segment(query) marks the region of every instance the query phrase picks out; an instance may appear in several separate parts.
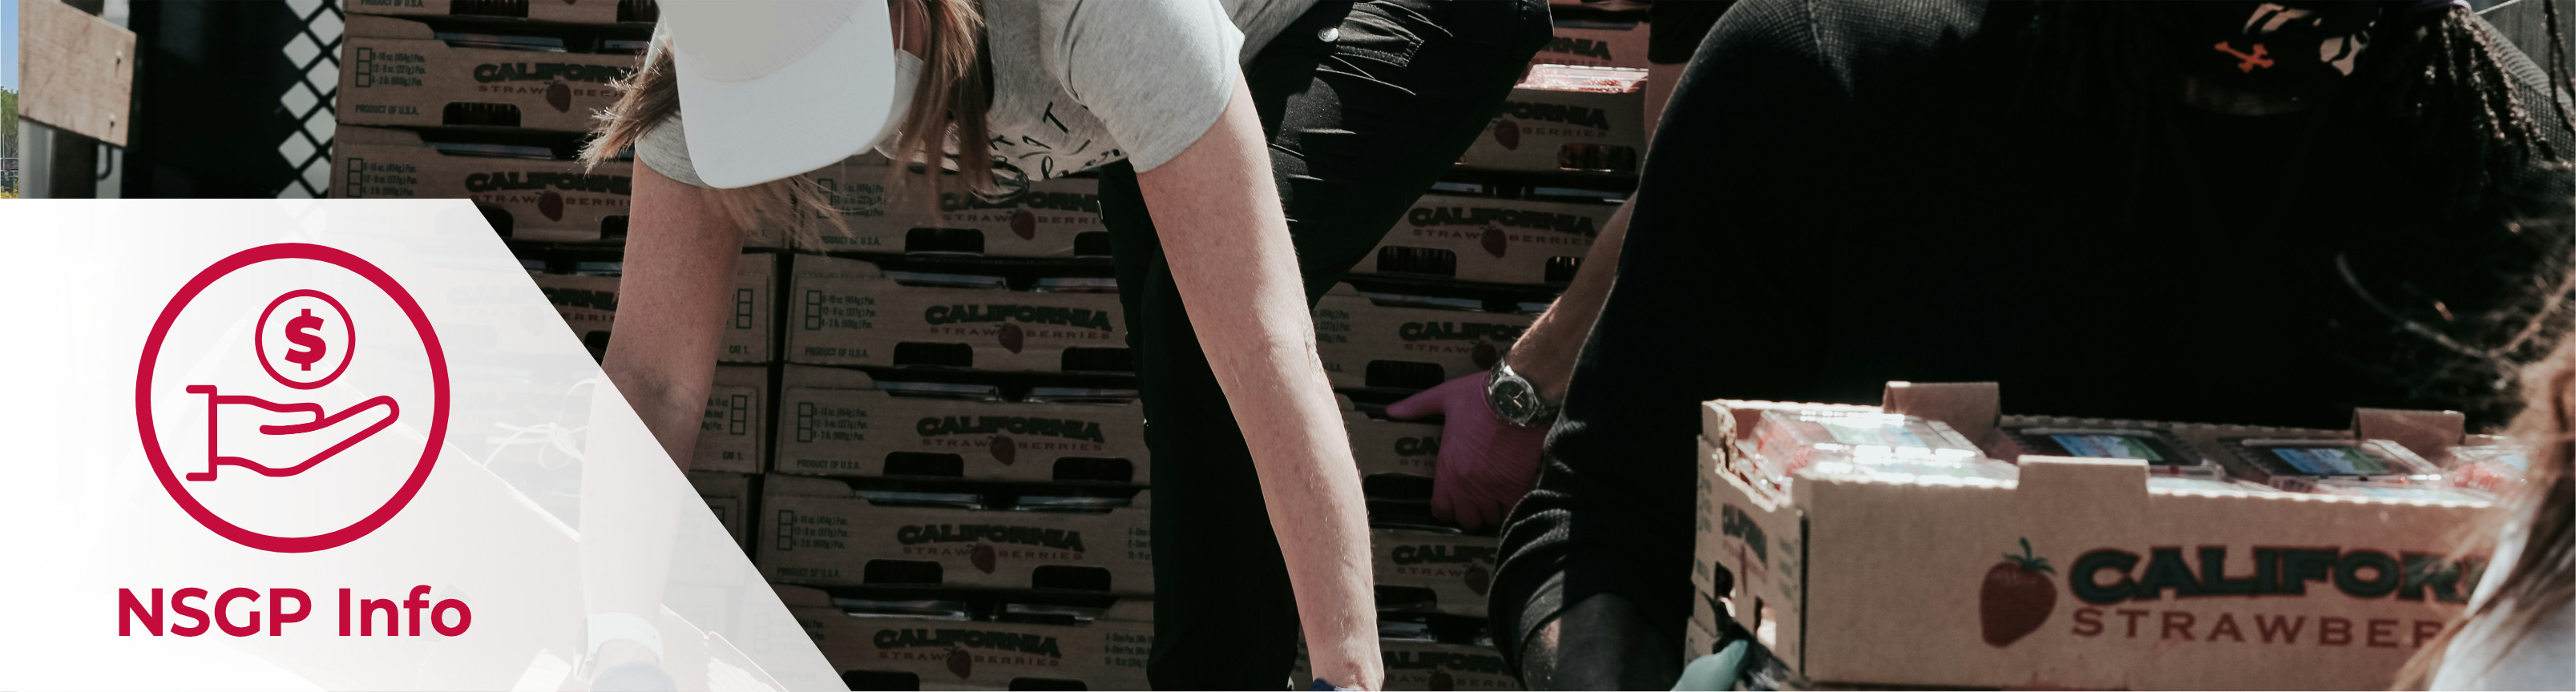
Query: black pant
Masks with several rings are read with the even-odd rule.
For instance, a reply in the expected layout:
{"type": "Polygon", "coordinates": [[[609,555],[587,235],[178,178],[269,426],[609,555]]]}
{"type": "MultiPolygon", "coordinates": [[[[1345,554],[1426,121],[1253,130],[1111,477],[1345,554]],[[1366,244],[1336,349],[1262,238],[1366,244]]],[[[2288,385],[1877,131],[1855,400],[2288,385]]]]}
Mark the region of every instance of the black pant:
{"type": "MultiPolygon", "coordinates": [[[[1244,73],[1264,130],[1310,305],[1355,266],[1488,124],[1531,57],[1553,34],[1543,1],[1373,0],[1320,2],[1263,49],[1244,73]]],[[[1277,689],[1291,671],[1299,635],[1294,599],[1249,451],[1182,305],[1131,165],[1121,162],[1102,169],[1102,215],[1112,237],[1120,292],[1140,380],[1154,469],[1152,530],[1157,589],[1155,645],[1148,668],[1157,689],[1277,689]]],[[[1189,229],[1201,233],[1228,233],[1235,229],[1189,229]]]]}

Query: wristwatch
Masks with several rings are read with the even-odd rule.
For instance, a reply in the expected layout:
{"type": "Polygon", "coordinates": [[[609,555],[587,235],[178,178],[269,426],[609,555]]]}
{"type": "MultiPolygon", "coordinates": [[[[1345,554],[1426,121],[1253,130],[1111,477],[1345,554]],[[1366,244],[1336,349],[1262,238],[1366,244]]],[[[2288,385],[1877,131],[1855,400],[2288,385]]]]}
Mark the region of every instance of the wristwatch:
{"type": "Polygon", "coordinates": [[[1550,401],[1543,396],[1536,385],[1512,369],[1506,356],[1489,372],[1485,385],[1485,399],[1496,417],[1513,426],[1527,428],[1543,428],[1553,423],[1561,407],[1560,402],[1550,401]]]}

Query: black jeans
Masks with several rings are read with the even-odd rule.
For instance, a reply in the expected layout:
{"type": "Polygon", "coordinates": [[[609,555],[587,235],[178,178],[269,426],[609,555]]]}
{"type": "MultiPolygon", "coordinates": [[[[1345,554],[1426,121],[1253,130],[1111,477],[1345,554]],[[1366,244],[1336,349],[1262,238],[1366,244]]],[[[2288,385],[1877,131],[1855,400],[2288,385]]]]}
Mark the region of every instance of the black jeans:
{"type": "MultiPolygon", "coordinates": [[[[1325,0],[1280,34],[1246,68],[1245,77],[1269,142],[1274,171],[1310,305],[1360,261],[1485,128],[1532,56],[1553,34],[1543,0],[1371,0],[1359,2],[1325,0]]],[[[1100,186],[1103,216],[1112,238],[1121,299],[1137,366],[1154,466],[1152,530],[1157,589],[1156,636],[1148,673],[1156,689],[1277,689],[1290,673],[1300,635],[1293,595],[1246,444],[1184,310],[1132,167],[1123,162],[1104,167],[1100,186]]]]}

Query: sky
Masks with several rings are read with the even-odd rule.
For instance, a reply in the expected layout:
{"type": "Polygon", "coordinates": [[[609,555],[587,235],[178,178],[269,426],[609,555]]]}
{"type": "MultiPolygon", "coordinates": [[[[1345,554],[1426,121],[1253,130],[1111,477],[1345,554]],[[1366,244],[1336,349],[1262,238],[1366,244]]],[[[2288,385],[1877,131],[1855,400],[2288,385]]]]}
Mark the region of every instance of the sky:
{"type": "Polygon", "coordinates": [[[17,22],[18,0],[0,0],[0,89],[16,90],[17,86],[18,34],[17,22]]]}

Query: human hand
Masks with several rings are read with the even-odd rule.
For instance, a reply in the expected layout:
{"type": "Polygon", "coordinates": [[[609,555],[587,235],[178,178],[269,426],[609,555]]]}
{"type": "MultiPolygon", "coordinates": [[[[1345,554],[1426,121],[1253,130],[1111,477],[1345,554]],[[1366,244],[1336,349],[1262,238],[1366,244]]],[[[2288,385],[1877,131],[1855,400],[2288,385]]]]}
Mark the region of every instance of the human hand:
{"type": "Polygon", "coordinates": [[[1406,420],[1444,414],[1443,433],[1435,466],[1432,505],[1434,516],[1474,531],[1498,524],[1531,486],[1546,434],[1546,428],[1522,428],[1505,423],[1492,412],[1484,393],[1485,373],[1479,372],[1444,383],[1387,407],[1389,417],[1406,420]]]}

